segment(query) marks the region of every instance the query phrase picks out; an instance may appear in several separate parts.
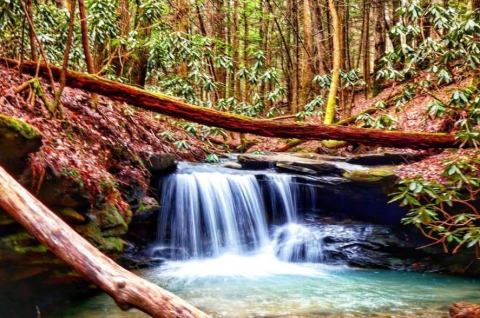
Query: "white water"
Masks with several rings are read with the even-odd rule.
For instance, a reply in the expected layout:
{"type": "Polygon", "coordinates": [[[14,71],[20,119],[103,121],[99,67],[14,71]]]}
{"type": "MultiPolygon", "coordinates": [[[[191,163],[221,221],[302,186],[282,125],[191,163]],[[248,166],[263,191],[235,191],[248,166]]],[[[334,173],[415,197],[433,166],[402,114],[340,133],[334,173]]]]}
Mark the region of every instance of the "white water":
{"type": "MultiPolygon", "coordinates": [[[[294,225],[297,220],[297,188],[290,175],[282,174],[266,174],[260,182],[254,173],[223,173],[206,169],[181,172],[166,177],[162,184],[161,207],[158,228],[158,245],[152,249],[153,254],[162,251],[171,259],[195,259],[209,257],[217,257],[224,254],[231,255],[244,255],[248,253],[264,253],[269,250],[272,258],[277,254],[285,261],[298,259],[302,249],[307,253],[307,260],[317,261],[320,245],[306,242],[308,231],[299,225],[294,225]],[[272,237],[267,223],[268,216],[283,219],[287,228],[277,229],[272,237]],[[264,190],[272,202],[264,202],[264,190]],[[267,211],[267,206],[276,211],[267,211]]],[[[314,191],[310,195],[314,201],[314,191]]]]}

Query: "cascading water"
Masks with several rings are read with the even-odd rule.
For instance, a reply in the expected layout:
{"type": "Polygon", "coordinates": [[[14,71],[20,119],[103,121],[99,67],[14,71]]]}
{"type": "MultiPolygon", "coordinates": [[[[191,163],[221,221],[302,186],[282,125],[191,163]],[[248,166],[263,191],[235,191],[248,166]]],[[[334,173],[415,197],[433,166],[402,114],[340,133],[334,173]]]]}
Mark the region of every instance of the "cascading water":
{"type": "MultiPolygon", "coordinates": [[[[321,244],[308,239],[317,240],[316,236],[309,236],[306,228],[297,224],[298,188],[291,175],[268,173],[262,174],[262,179],[252,172],[233,173],[204,167],[193,169],[181,166],[178,172],[163,178],[161,185],[161,208],[158,226],[158,243],[152,251],[174,259],[182,259],[217,256],[226,253],[244,254],[261,250],[269,250],[276,253],[282,260],[291,261],[305,260],[310,261],[318,261],[321,257],[321,244]],[[268,220],[272,218],[282,220],[282,224],[288,224],[276,230],[271,240],[268,220]]],[[[314,198],[311,190],[309,195],[314,198]]]]}

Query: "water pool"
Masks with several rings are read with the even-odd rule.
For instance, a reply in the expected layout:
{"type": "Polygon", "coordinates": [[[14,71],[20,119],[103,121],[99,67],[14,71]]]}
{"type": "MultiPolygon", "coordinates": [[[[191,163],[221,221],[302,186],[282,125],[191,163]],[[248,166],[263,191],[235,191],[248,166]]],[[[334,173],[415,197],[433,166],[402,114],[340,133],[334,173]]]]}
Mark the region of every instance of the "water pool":
{"type": "MultiPolygon", "coordinates": [[[[246,317],[433,317],[447,317],[447,308],[450,303],[458,301],[480,302],[480,282],[475,279],[455,277],[444,275],[367,269],[357,269],[341,266],[328,266],[320,264],[296,263],[289,263],[278,260],[269,253],[260,253],[252,255],[240,255],[228,254],[215,258],[201,260],[168,262],[163,266],[138,272],[142,276],[175,293],[215,317],[241,318],[246,317]]],[[[73,305],[58,315],[64,317],[147,317],[136,309],[123,313],[107,295],[100,295],[73,305]]]]}

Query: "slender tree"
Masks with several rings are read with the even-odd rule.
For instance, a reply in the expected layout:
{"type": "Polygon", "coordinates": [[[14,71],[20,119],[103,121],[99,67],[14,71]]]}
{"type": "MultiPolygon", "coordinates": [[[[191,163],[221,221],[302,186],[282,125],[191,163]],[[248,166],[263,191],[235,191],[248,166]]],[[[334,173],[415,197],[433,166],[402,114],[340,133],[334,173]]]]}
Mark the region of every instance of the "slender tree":
{"type": "Polygon", "coordinates": [[[328,0],[328,5],[332,21],[333,31],[333,66],[331,82],[326,105],[325,113],[324,124],[333,124],[335,117],[337,92],[340,85],[340,80],[341,56],[341,38],[340,34],[341,30],[336,7],[334,1],[335,0],[328,0]]]}
{"type": "Polygon", "coordinates": [[[82,43],[84,55],[88,73],[93,74],[95,73],[94,64],[92,56],[90,49],[89,41],[87,16],[85,6],[84,0],[78,0],[79,12],[81,31],[82,43]]]}
{"type": "MultiPolygon", "coordinates": [[[[386,31],[385,24],[386,26],[385,15],[385,2],[382,0],[374,0],[375,24],[375,34],[374,38],[375,42],[374,70],[375,75],[381,67],[381,60],[386,50],[386,31]]],[[[382,83],[380,79],[374,77],[373,92],[374,96],[380,92],[382,83]]]]}

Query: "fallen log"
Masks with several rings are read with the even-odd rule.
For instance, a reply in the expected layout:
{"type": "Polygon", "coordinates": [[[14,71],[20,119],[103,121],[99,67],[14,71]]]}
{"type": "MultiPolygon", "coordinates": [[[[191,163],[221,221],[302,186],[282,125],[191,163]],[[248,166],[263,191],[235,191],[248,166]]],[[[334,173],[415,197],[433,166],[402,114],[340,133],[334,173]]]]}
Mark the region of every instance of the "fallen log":
{"type": "Polygon", "coordinates": [[[120,308],[125,309],[134,307],[154,317],[171,318],[202,318],[208,316],[202,312],[175,295],[137,276],[123,268],[102,253],[76,232],[32,195],[8,174],[4,169],[0,166],[0,207],[26,229],[32,235],[85,278],[102,289],[113,298],[120,308]]]}
{"type": "MultiPolygon", "coordinates": [[[[306,140],[340,140],[364,144],[402,148],[447,148],[454,147],[459,144],[454,135],[437,133],[422,133],[391,131],[350,127],[345,127],[334,125],[318,125],[302,123],[281,123],[274,121],[262,119],[255,119],[223,112],[204,107],[194,106],[172,97],[157,93],[149,92],[139,88],[109,80],[96,76],[73,71],[68,71],[66,75],[66,85],[92,92],[145,109],[167,115],[210,126],[214,126],[237,132],[254,134],[267,137],[290,138],[296,138],[306,140]]],[[[50,68],[56,80],[60,77],[61,69],[52,65],[40,64],[40,75],[46,77],[50,68]]],[[[35,72],[37,64],[33,62],[23,62],[21,71],[31,74],[35,72]]],[[[0,58],[0,64],[12,67],[19,67],[19,62],[15,60],[0,58]]]]}
{"type": "MultiPolygon", "coordinates": [[[[345,119],[339,121],[334,124],[338,126],[346,125],[355,121],[360,116],[366,114],[371,114],[378,110],[379,110],[379,108],[375,106],[367,109],[357,114],[351,116],[345,119]]],[[[296,139],[292,139],[287,142],[287,144],[273,151],[276,152],[285,152],[306,142],[306,140],[296,139]]]]}

